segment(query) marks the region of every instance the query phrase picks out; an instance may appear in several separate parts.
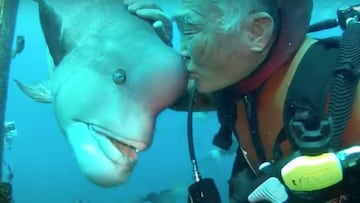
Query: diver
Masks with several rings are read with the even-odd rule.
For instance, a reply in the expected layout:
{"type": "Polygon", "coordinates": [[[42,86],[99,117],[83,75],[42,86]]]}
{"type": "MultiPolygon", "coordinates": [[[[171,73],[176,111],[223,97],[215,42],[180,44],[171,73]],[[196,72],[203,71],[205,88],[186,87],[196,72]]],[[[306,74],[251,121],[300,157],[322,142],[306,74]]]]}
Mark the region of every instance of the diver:
{"type": "Polygon", "coordinates": [[[16,49],[12,50],[12,58],[14,58],[24,50],[25,46],[25,37],[21,35],[18,35],[16,38],[15,44],[15,48],[16,49]]]}
{"type": "MultiPolygon", "coordinates": [[[[358,191],[360,180],[359,172],[360,116],[359,94],[356,93],[360,63],[360,39],[359,18],[360,14],[358,6],[341,10],[338,14],[345,19],[340,22],[347,26],[341,39],[313,39],[307,36],[312,10],[312,0],[219,0],[215,1],[201,0],[181,0],[181,6],[172,18],[177,25],[180,33],[180,51],[191,81],[195,81],[189,89],[196,89],[194,111],[217,110],[221,128],[214,138],[213,143],[225,149],[230,147],[234,136],[241,146],[237,152],[229,185],[230,202],[360,202],[358,191]]],[[[151,23],[165,43],[171,44],[172,37],[171,20],[157,5],[148,1],[125,0],[128,10],[151,23]]],[[[187,93],[170,108],[181,111],[186,111],[191,98],[187,93]]]]}

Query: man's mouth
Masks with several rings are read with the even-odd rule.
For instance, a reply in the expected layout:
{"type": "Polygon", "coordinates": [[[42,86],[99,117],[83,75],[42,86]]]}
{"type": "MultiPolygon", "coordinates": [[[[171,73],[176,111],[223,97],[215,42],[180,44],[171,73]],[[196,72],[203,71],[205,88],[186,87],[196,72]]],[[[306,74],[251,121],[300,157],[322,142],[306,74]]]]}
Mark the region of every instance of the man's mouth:
{"type": "Polygon", "coordinates": [[[92,124],[88,124],[88,128],[96,134],[95,136],[103,136],[109,140],[115,148],[117,148],[123,155],[124,156],[130,160],[136,161],[138,157],[137,152],[138,152],[145,149],[146,145],[138,141],[133,140],[122,137],[116,136],[115,133],[103,128],[92,124]]]}

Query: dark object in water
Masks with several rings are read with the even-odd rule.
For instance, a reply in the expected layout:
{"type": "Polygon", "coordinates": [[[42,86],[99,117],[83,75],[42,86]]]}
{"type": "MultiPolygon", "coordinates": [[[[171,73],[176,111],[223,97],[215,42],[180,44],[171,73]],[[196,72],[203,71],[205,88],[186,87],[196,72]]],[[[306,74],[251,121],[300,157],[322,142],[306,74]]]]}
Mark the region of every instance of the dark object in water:
{"type": "Polygon", "coordinates": [[[159,192],[151,192],[146,195],[143,199],[143,201],[145,201],[153,203],[165,203],[176,202],[179,197],[180,193],[181,195],[181,190],[177,189],[166,189],[159,192]]]}
{"type": "Polygon", "coordinates": [[[18,37],[17,35],[16,42],[16,46],[15,50],[13,50],[12,54],[12,58],[15,58],[16,55],[21,53],[24,49],[25,45],[25,40],[24,36],[20,35],[18,37]]]}
{"type": "Polygon", "coordinates": [[[10,183],[4,182],[0,182],[0,202],[3,203],[11,203],[12,201],[12,185],[10,183]]]}

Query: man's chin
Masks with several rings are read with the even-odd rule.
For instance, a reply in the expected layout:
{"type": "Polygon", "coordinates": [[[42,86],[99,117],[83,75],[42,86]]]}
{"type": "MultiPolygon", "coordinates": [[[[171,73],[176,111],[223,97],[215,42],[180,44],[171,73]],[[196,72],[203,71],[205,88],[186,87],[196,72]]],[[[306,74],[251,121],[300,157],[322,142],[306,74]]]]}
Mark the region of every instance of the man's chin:
{"type": "Polygon", "coordinates": [[[198,92],[201,93],[206,94],[216,92],[220,90],[226,88],[221,86],[221,87],[210,84],[202,83],[203,82],[198,82],[196,86],[198,92]]]}

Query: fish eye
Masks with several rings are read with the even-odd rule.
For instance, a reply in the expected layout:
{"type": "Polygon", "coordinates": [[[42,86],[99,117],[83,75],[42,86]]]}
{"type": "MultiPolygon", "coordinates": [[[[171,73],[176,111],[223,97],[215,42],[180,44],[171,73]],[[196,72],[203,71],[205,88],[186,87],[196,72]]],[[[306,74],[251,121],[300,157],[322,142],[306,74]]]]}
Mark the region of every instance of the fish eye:
{"type": "Polygon", "coordinates": [[[124,83],[126,80],[126,74],[125,70],[121,69],[117,69],[112,75],[112,78],[115,84],[119,85],[124,83]]]}

